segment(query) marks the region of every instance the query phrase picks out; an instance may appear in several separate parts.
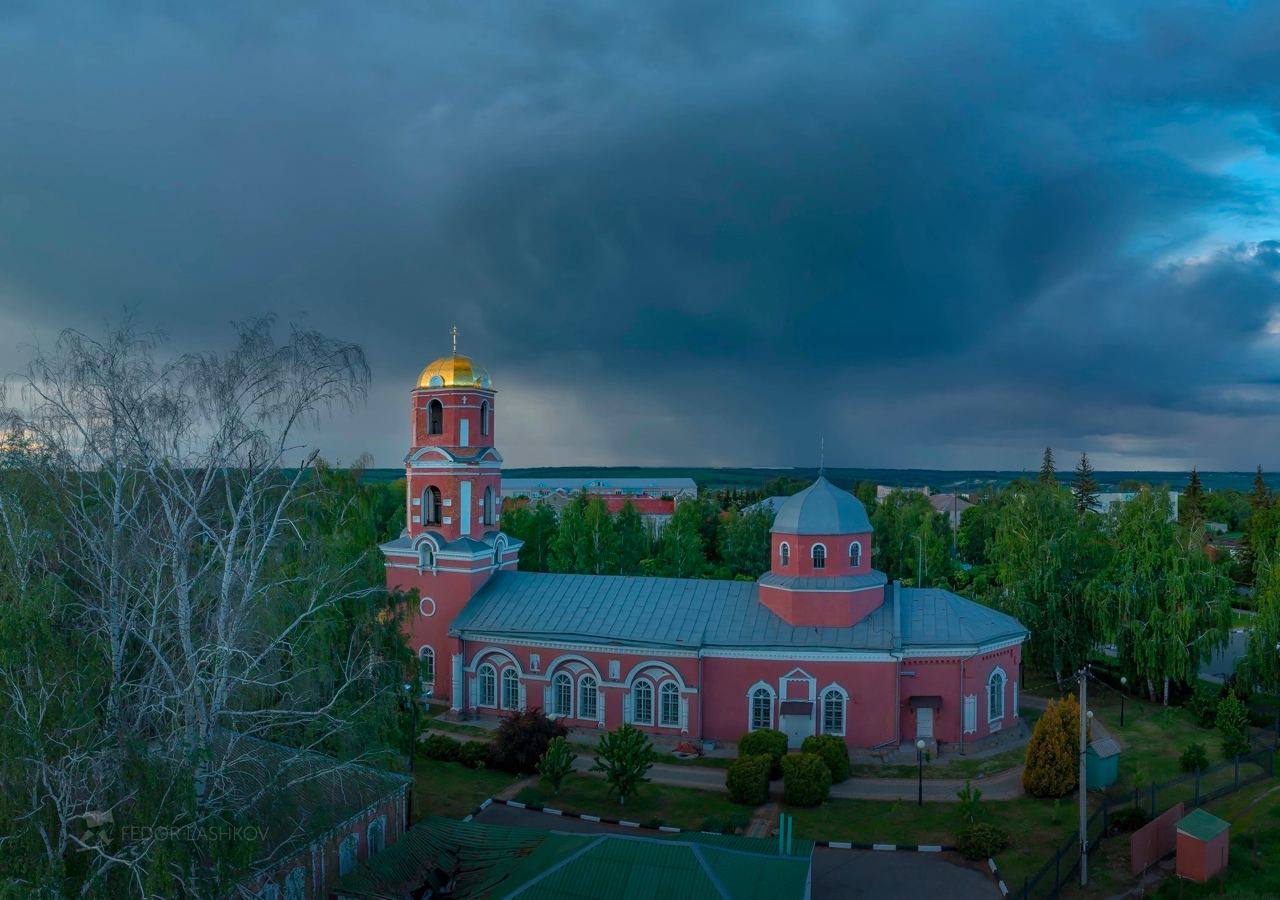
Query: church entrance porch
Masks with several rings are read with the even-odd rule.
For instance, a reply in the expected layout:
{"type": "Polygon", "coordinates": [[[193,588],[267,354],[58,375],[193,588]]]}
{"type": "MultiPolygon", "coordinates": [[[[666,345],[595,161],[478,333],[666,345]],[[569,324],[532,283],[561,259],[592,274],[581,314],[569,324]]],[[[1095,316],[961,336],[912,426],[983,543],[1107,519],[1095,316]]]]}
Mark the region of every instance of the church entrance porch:
{"type": "Polygon", "coordinates": [[[810,701],[792,701],[782,701],[780,708],[780,730],[786,735],[789,749],[800,749],[805,738],[811,736],[815,733],[814,713],[814,703],[810,701]]]}

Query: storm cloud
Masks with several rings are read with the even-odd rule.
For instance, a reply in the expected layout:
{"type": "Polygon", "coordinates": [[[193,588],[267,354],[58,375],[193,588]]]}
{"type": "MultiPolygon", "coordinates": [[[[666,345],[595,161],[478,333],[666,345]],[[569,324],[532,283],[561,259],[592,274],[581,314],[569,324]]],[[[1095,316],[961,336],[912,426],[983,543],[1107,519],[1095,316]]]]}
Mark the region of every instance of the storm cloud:
{"type": "Polygon", "coordinates": [[[376,376],[367,407],[316,435],[328,456],[396,465],[404,452],[406,392],[424,363],[447,350],[449,326],[459,325],[462,348],[488,366],[499,390],[499,442],[509,464],[813,465],[821,437],[829,464],[1003,468],[1035,464],[1040,446],[1089,451],[1102,467],[1280,468],[1280,229],[1276,201],[1280,172],[1280,16],[1268,5],[1122,2],[1082,4],[560,3],[219,4],[185,12],[129,4],[33,4],[0,12],[0,357],[21,364],[20,342],[71,325],[94,329],[126,305],[185,347],[226,343],[230,320],[269,311],[363,344],[376,376]]]}

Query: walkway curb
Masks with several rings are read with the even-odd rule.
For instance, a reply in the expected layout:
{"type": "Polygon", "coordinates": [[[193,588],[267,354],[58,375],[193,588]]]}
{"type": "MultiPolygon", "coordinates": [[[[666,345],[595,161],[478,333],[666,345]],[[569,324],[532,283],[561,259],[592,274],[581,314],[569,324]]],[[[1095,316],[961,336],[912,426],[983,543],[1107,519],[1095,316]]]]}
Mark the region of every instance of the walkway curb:
{"type": "MultiPolygon", "coordinates": [[[[679,833],[690,830],[664,824],[644,824],[633,821],[562,810],[558,808],[523,803],[519,801],[487,798],[462,820],[468,823],[491,805],[503,805],[513,808],[565,818],[574,818],[589,822],[666,833],[679,833]]],[[[903,845],[884,843],[869,843],[814,840],[815,846],[831,849],[937,853],[955,851],[954,847],[947,845],[903,845]]],[[[719,834],[716,832],[699,832],[694,833],[719,834]]],[[[995,862],[989,861],[993,868],[995,862]]]]}

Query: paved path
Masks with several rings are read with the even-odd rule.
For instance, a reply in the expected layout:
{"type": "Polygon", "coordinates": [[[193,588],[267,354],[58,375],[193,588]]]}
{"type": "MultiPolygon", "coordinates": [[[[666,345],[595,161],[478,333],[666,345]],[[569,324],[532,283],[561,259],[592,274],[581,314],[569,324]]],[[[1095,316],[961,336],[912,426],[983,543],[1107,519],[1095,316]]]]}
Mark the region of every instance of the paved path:
{"type": "MultiPolygon", "coordinates": [[[[812,864],[812,898],[887,897],[930,897],[960,900],[988,900],[1001,896],[992,879],[981,872],[955,864],[938,855],[909,852],[883,852],[827,849],[815,848],[812,864]]],[[[477,816],[477,821],[489,824],[538,828],[562,832],[585,833],[617,832],[635,835],[635,830],[546,814],[494,804],[477,816]]]]}

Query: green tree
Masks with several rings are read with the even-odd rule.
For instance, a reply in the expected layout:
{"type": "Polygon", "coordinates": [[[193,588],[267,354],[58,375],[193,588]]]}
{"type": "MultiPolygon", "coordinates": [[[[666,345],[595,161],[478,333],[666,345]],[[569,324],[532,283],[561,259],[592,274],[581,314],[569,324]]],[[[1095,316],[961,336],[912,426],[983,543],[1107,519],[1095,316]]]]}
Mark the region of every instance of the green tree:
{"type": "Polygon", "coordinates": [[[647,773],[656,758],[656,754],[647,736],[635,727],[628,724],[600,737],[592,770],[602,772],[612,793],[617,797],[620,804],[625,804],[626,798],[632,795],[639,784],[647,780],[647,773]]]}
{"type": "Polygon", "coordinates": [[[687,500],[677,505],[671,520],[663,530],[658,541],[655,575],[681,578],[695,578],[704,575],[708,565],[703,536],[703,512],[697,501],[687,500]]]}
{"type": "Polygon", "coordinates": [[[1247,754],[1251,748],[1248,736],[1248,714],[1246,704],[1231,690],[1220,702],[1216,719],[1217,727],[1221,735],[1221,749],[1225,758],[1230,759],[1247,754]]]}
{"type": "Polygon", "coordinates": [[[1254,599],[1257,615],[1253,618],[1248,636],[1248,650],[1244,664],[1245,674],[1249,681],[1258,684],[1270,692],[1280,692],[1280,628],[1280,554],[1274,545],[1260,555],[1254,587],[1254,599]]]}
{"type": "Polygon", "coordinates": [[[1082,517],[1094,509],[1099,489],[1094,473],[1094,469],[1086,453],[1082,452],[1080,459],[1075,469],[1075,473],[1071,486],[1071,491],[1078,515],[1082,517]]]}
{"type": "Polygon", "coordinates": [[[642,572],[642,562],[650,556],[652,549],[651,531],[634,504],[628,501],[615,517],[615,529],[617,536],[619,571],[625,575],[636,575],[642,572]]]}
{"type": "Polygon", "coordinates": [[[922,493],[893,490],[879,503],[871,519],[876,535],[873,550],[873,563],[891,579],[899,578],[918,587],[945,581],[950,569],[950,529],[945,516],[938,513],[922,493]]]}
{"type": "Polygon", "coordinates": [[[529,504],[522,503],[504,508],[501,519],[503,532],[524,542],[519,555],[520,569],[527,571],[550,571],[551,547],[555,540],[560,525],[553,509],[544,502],[529,504]]]}
{"type": "Polygon", "coordinates": [[[553,572],[584,574],[613,574],[618,572],[620,567],[619,539],[614,525],[614,521],[602,499],[579,493],[562,511],[558,530],[550,546],[550,567],[553,572]]]}
{"type": "Polygon", "coordinates": [[[719,557],[731,576],[754,579],[770,569],[772,515],[764,511],[741,513],[730,508],[726,513],[719,530],[719,557]]]}
{"type": "Polygon", "coordinates": [[[987,565],[992,561],[991,552],[1004,504],[1011,493],[1010,489],[996,491],[988,488],[977,495],[976,502],[962,513],[957,536],[958,553],[963,560],[975,566],[987,565]]]}
{"type": "Polygon", "coordinates": [[[1080,706],[1073,693],[1059,700],[1050,700],[1044,714],[1037,721],[1027,748],[1025,765],[1022,776],[1022,784],[1027,793],[1034,797],[1049,798],[1063,797],[1075,790],[1078,784],[1078,762],[1080,749],[1079,730],[1080,706]]]}
{"type": "Polygon", "coordinates": [[[1046,446],[1043,453],[1042,462],[1039,472],[1039,481],[1046,483],[1051,483],[1056,484],[1057,480],[1054,456],[1053,451],[1051,447],[1046,446]]]}
{"type": "Polygon", "coordinates": [[[1203,552],[1203,538],[1199,529],[1183,529],[1174,522],[1167,491],[1144,488],[1132,500],[1114,507],[1107,520],[1113,549],[1105,576],[1095,585],[1094,598],[1099,599],[1107,633],[1118,647],[1122,666],[1145,682],[1153,700],[1159,696],[1168,704],[1171,683],[1187,683],[1195,678],[1201,659],[1224,641],[1229,629],[1232,585],[1203,552]]]}
{"type": "Polygon", "coordinates": [[[1011,486],[1001,510],[993,548],[1001,590],[998,602],[1030,629],[1028,652],[1034,661],[1052,671],[1061,689],[1063,675],[1080,667],[1101,637],[1102,623],[1096,609],[1087,602],[1089,585],[1104,563],[1106,546],[1100,535],[1096,517],[1079,518],[1069,493],[1054,483],[1021,482],[1011,486]]]}
{"type": "Polygon", "coordinates": [[[1197,470],[1194,466],[1189,476],[1187,485],[1180,499],[1179,508],[1179,521],[1186,525],[1203,525],[1205,521],[1205,499],[1202,484],[1197,470]]]}
{"type": "Polygon", "coordinates": [[[558,793],[565,778],[572,772],[576,756],[565,737],[559,736],[552,739],[538,763],[538,773],[551,784],[554,792],[558,793]]]}

